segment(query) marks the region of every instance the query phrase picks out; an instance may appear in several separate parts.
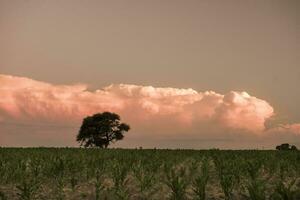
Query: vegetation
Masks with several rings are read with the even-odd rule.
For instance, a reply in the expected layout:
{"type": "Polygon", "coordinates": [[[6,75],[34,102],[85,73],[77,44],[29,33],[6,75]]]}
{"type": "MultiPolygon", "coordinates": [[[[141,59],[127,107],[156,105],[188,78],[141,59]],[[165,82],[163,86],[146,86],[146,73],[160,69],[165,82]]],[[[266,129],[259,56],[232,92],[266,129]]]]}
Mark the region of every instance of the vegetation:
{"type": "Polygon", "coordinates": [[[286,143],[276,146],[276,149],[279,150],[297,150],[297,147],[293,145],[287,144],[289,143],[286,143]]]}
{"type": "Polygon", "coordinates": [[[84,119],[76,139],[80,144],[81,146],[88,147],[94,147],[107,148],[110,143],[124,138],[124,132],[129,131],[130,127],[129,125],[120,122],[120,116],[114,113],[108,112],[104,112],[102,113],[94,114],[93,116],[89,116],[84,119]]]}
{"type": "Polygon", "coordinates": [[[0,148],[0,199],[18,199],[22,200],[35,199],[93,199],[97,200],[106,199],[135,199],[139,200],[148,199],[155,199],[159,200],[168,199],[188,200],[193,199],[197,200],[212,199],[250,199],[255,200],[268,199],[281,200],[300,199],[300,151],[257,151],[253,150],[237,151],[231,151],[209,150],[205,151],[189,150],[143,150],[105,149],[101,150],[92,148],[87,149],[79,148],[0,148]]]}

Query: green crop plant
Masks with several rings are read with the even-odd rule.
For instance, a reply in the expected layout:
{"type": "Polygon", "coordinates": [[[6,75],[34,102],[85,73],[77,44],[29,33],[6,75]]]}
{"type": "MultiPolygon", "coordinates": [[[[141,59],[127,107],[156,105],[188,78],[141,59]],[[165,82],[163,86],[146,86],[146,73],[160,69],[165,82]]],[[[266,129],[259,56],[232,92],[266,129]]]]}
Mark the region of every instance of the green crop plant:
{"type": "Polygon", "coordinates": [[[206,196],[206,187],[208,182],[209,176],[209,160],[206,158],[204,158],[201,164],[201,171],[199,175],[195,178],[192,184],[193,186],[193,190],[195,194],[196,197],[195,200],[205,200],[206,196]]]}
{"type": "Polygon", "coordinates": [[[7,200],[8,199],[4,193],[4,191],[3,193],[0,189],[0,200],[7,200]]]}
{"type": "Polygon", "coordinates": [[[234,176],[233,174],[221,173],[220,177],[219,175],[220,181],[220,183],[225,196],[225,200],[231,200],[233,197],[234,180],[234,176]]]}
{"type": "Polygon", "coordinates": [[[250,183],[248,183],[246,187],[248,192],[248,194],[247,198],[253,200],[264,200],[266,199],[265,190],[265,183],[263,181],[259,180],[255,179],[257,180],[251,180],[250,183]]]}
{"type": "Polygon", "coordinates": [[[57,200],[63,200],[65,196],[64,192],[65,182],[65,176],[66,168],[65,163],[63,159],[64,158],[58,158],[54,159],[54,160],[51,171],[52,171],[53,175],[54,175],[56,195],[57,200]]]}
{"type": "Polygon", "coordinates": [[[137,182],[139,187],[140,199],[146,199],[150,198],[151,193],[146,194],[151,188],[155,182],[155,179],[154,174],[150,168],[150,166],[145,166],[147,165],[140,163],[142,162],[137,162],[132,168],[133,174],[137,182]]]}
{"type": "Polygon", "coordinates": [[[24,180],[20,184],[15,187],[18,189],[17,195],[20,200],[32,200],[37,199],[36,197],[38,189],[39,189],[39,182],[35,179],[30,179],[24,178],[24,180]]]}
{"type": "Polygon", "coordinates": [[[274,194],[272,196],[273,199],[276,200],[294,200],[296,199],[295,195],[296,196],[297,191],[296,191],[292,189],[296,181],[296,179],[295,179],[290,182],[291,183],[285,184],[281,181],[278,182],[276,186],[274,194]]]}
{"type": "Polygon", "coordinates": [[[253,200],[265,200],[266,198],[266,192],[265,194],[266,188],[265,181],[261,176],[262,162],[258,159],[254,160],[251,160],[247,161],[246,166],[246,171],[248,175],[248,181],[246,185],[246,188],[248,195],[246,195],[246,198],[253,200]]]}
{"type": "Polygon", "coordinates": [[[105,188],[102,181],[103,181],[102,178],[102,176],[103,170],[97,170],[96,173],[95,188],[96,200],[100,200],[100,195],[101,191],[105,189],[105,188]]]}
{"type": "Polygon", "coordinates": [[[300,151],[289,151],[283,152],[264,150],[266,151],[250,150],[237,151],[225,150],[169,150],[147,149],[126,149],[60,148],[0,148],[0,199],[19,199],[23,198],[40,199],[88,199],[92,198],[112,200],[119,199],[197,199],[220,198],[220,192],[224,193],[224,199],[299,199],[300,187],[300,151]]]}
{"type": "Polygon", "coordinates": [[[169,172],[166,174],[167,178],[165,182],[168,187],[170,188],[171,192],[170,199],[173,200],[182,200],[186,199],[186,190],[188,185],[188,181],[187,181],[185,176],[186,174],[185,169],[182,167],[180,167],[176,169],[176,167],[172,168],[171,168],[169,172]]]}
{"type": "Polygon", "coordinates": [[[110,166],[112,167],[112,178],[114,182],[114,189],[113,187],[114,193],[118,199],[125,199],[123,200],[129,199],[130,196],[129,191],[127,187],[129,179],[127,177],[128,171],[129,173],[130,166],[124,162],[119,163],[119,162],[114,161],[110,166]]]}
{"type": "Polygon", "coordinates": [[[296,199],[296,196],[298,192],[294,187],[296,187],[296,180],[297,182],[296,174],[292,174],[292,176],[289,172],[292,171],[287,169],[291,166],[288,166],[288,163],[284,162],[280,162],[279,165],[279,179],[278,179],[276,184],[274,193],[271,197],[275,200],[292,200],[296,199]]]}
{"type": "Polygon", "coordinates": [[[74,192],[78,185],[80,180],[80,170],[81,172],[80,163],[76,160],[66,160],[66,168],[67,178],[71,186],[72,192],[73,190],[74,192]]]}
{"type": "Polygon", "coordinates": [[[234,162],[231,162],[227,160],[224,158],[214,156],[214,161],[217,171],[217,172],[223,192],[225,196],[225,200],[229,200],[233,199],[233,191],[236,181],[236,176],[235,171],[232,170],[235,169],[234,162]]]}

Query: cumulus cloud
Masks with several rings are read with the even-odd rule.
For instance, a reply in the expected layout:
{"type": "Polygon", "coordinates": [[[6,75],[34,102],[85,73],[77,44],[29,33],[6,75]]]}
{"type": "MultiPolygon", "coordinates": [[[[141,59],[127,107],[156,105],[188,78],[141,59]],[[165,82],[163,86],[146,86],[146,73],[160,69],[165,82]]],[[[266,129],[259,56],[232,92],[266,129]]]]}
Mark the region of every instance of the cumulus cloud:
{"type": "Polygon", "coordinates": [[[287,133],[291,133],[297,135],[299,135],[300,137],[300,123],[296,123],[298,124],[280,124],[277,126],[268,130],[267,131],[267,132],[272,133],[280,133],[282,134],[287,133]]]}
{"type": "MultiPolygon", "coordinates": [[[[214,133],[241,132],[256,135],[263,135],[271,131],[265,131],[265,122],[274,115],[274,108],[266,101],[250,95],[246,92],[242,92],[232,91],[226,94],[219,94],[213,91],[199,92],[193,89],[161,88],[156,87],[124,84],[113,84],[94,91],[89,91],[87,85],[82,84],[68,85],[56,85],[34,80],[28,78],[4,75],[0,75],[0,120],[4,121],[25,122],[49,122],[59,124],[80,124],[83,117],[97,112],[110,111],[119,113],[125,121],[129,122],[134,130],[138,130],[139,137],[144,134],[162,134],[175,135],[180,132],[197,135],[214,133]]],[[[299,125],[286,125],[286,128],[278,127],[272,131],[282,132],[288,130],[293,133],[299,134],[299,125]]]]}

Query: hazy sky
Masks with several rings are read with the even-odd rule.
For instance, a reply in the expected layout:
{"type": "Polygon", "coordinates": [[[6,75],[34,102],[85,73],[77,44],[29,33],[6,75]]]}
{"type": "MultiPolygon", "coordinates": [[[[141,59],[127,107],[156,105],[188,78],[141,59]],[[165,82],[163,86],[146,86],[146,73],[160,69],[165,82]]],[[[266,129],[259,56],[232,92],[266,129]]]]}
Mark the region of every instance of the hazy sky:
{"type": "MultiPolygon", "coordinates": [[[[87,84],[90,91],[106,87],[111,84],[131,84],[143,86],[182,88],[191,88],[200,93],[211,90],[225,97],[230,95],[232,91],[246,91],[252,98],[257,97],[273,108],[273,118],[264,113],[263,123],[276,127],[280,124],[296,124],[300,123],[300,13],[300,1],[296,0],[257,0],[241,1],[237,0],[177,1],[149,1],[139,0],[133,1],[115,0],[105,1],[53,0],[49,1],[31,0],[0,0],[0,74],[11,75],[16,79],[7,81],[6,76],[2,76],[2,94],[9,95],[3,90],[13,90],[24,82],[15,77],[26,77],[32,80],[39,80],[33,84],[50,83],[52,88],[79,83],[87,84]]],[[[70,130],[65,131],[66,139],[62,141],[51,135],[52,130],[42,127],[50,134],[43,134],[44,138],[30,141],[19,140],[14,143],[16,137],[27,137],[25,130],[31,131],[34,127],[27,125],[26,128],[2,123],[0,129],[0,145],[12,146],[33,145],[72,145],[75,141],[69,141],[73,136],[70,130]]],[[[174,136],[174,142],[162,143],[161,147],[213,147],[221,137],[223,147],[229,147],[231,143],[226,141],[229,135],[219,136],[206,137],[205,144],[195,144],[195,140],[182,140],[174,136]]],[[[4,112],[2,119],[24,124],[24,119],[14,118],[7,114],[8,96],[3,96],[0,114],[4,112]]],[[[143,132],[139,135],[138,142],[127,144],[127,146],[147,146],[148,139],[143,138],[143,132]]],[[[270,146],[274,144],[264,137],[262,144],[250,143],[246,147],[270,146]]],[[[130,120],[134,120],[127,116],[128,110],[119,110],[130,120]]],[[[84,100],[75,98],[79,107],[84,100]]],[[[197,127],[185,130],[193,133],[197,127]]],[[[115,95],[120,93],[112,89],[111,94],[115,95]]],[[[211,132],[210,127],[202,131],[211,132]]],[[[164,118],[163,123],[168,124],[168,120],[164,118]]],[[[142,132],[146,127],[137,129],[142,132]]],[[[153,141],[150,147],[158,143],[153,141]]],[[[105,102],[100,109],[105,109],[105,102]]],[[[110,96],[112,102],[117,101],[110,96]]],[[[132,135],[136,134],[133,128],[132,135]]],[[[216,132],[221,132],[221,128],[216,132]]]]}

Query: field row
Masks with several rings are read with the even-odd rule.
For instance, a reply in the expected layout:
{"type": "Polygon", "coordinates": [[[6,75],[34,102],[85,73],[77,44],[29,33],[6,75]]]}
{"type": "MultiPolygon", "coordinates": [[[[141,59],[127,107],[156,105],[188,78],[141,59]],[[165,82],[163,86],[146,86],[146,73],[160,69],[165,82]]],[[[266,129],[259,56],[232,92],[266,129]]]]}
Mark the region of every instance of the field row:
{"type": "Polygon", "coordinates": [[[141,199],[155,199],[159,200],[168,199],[180,200],[189,199],[248,199],[259,200],[268,199],[281,200],[300,199],[300,151],[231,151],[209,150],[205,151],[189,150],[160,150],[82,149],[65,148],[61,149],[49,148],[24,149],[20,148],[0,148],[0,199],[86,199],[141,199]]]}

